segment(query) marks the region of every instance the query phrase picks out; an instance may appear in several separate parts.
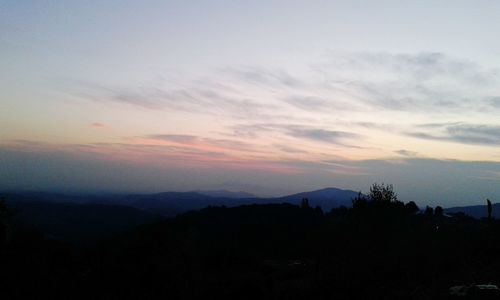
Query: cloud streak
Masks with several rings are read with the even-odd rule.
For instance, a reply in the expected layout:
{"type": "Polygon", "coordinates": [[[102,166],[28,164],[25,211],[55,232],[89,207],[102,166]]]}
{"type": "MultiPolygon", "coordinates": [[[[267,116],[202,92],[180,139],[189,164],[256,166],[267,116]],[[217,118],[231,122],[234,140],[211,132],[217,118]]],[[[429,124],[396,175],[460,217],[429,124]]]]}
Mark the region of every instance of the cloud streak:
{"type": "Polygon", "coordinates": [[[100,129],[107,128],[107,126],[105,124],[97,122],[93,123],[90,125],[95,128],[100,129]]]}
{"type": "Polygon", "coordinates": [[[398,150],[394,152],[402,156],[407,157],[415,157],[419,154],[416,152],[404,149],[400,149],[402,150],[398,150]]]}
{"type": "Polygon", "coordinates": [[[345,139],[352,139],[361,137],[357,134],[341,131],[335,131],[320,129],[298,128],[292,127],[289,131],[290,135],[295,137],[308,139],[310,140],[324,142],[328,143],[341,144],[341,141],[345,139]]]}
{"type": "Polygon", "coordinates": [[[334,111],[368,111],[373,109],[424,113],[430,110],[457,114],[465,111],[475,111],[499,108],[497,96],[500,92],[498,70],[484,67],[471,61],[460,59],[436,52],[428,52],[412,54],[397,54],[382,52],[346,53],[332,52],[322,61],[313,63],[305,74],[294,74],[281,68],[243,67],[231,67],[223,68],[191,78],[172,78],[159,83],[147,83],[134,87],[101,87],[97,85],[86,85],[83,96],[93,99],[138,106],[149,109],[164,109],[239,117],[254,118],[266,118],[281,117],[276,112],[292,113],[289,107],[321,114],[334,111]]]}
{"type": "Polygon", "coordinates": [[[386,53],[350,53],[346,54],[332,53],[324,63],[313,66],[317,72],[323,73],[326,82],[330,88],[337,88],[346,90],[368,106],[396,111],[449,110],[459,111],[463,109],[473,110],[491,105],[484,98],[498,91],[498,70],[485,68],[473,62],[459,59],[439,53],[396,54],[386,53]]]}
{"type": "Polygon", "coordinates": [[[500,145],[500,126],[471,124],[455,123],[450,124],[426,124],[419,126],[423,128],[432,128],[432,133],[419,131],[407,133],[411,136],[423,139],[452,142],[465,144],[480,145],[495,146],[500,145]]]}

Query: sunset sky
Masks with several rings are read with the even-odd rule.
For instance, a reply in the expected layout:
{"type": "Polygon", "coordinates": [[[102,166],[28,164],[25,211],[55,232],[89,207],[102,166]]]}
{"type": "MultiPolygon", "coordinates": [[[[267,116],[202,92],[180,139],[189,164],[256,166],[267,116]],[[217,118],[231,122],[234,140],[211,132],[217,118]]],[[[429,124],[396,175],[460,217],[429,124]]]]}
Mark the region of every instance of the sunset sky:
{"type": "Polygon", "coordinates": [[[500,203],[500,1],[124,1],[0,1],[0,190],[33,190],[75,192],[151,192],[208,189],[244,190],[261,196],[280,195],[327,187],[367,191],[373,182],[392,183],[401,200],[429,204],[459,205],[482,203],[486,197],[500,203]]]}

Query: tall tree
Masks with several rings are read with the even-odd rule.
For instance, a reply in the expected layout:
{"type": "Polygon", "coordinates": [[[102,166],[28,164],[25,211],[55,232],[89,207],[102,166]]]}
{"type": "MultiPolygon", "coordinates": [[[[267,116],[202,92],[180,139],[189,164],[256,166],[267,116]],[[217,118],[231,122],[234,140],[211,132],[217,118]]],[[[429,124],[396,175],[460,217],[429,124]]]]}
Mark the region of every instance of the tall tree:
{"type": "Polygon", "coordinates": [[[492,218],[492,204],[490,200],[488,198],[487,200],[488,216],[488,221],[491,222],[492,218]]]}

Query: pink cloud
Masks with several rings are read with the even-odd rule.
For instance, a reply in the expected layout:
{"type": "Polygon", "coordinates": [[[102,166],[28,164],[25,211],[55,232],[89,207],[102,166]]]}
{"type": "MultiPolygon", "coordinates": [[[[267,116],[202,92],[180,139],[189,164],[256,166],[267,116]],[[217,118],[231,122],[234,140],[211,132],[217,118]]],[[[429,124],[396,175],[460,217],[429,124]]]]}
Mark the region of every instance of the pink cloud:
{"type": "Polygon", "coordinates": [[[90,125],[95,128],[107,128],[107,126],[105,124],[97,122],[93,123],[90,125]]]}

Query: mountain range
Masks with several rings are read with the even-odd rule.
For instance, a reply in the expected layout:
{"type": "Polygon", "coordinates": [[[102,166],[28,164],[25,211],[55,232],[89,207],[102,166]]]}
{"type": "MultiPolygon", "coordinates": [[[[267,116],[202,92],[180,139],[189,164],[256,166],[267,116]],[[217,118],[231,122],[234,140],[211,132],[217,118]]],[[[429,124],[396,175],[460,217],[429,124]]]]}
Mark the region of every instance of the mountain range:
{"type": "Polygon", "coordinates": [[[212,191],[177,192],[166,192],[150,194],[104,195],[71,195],[54,193],[36,192],[11,192],[3,193],[6,197],[8,201],[16,202],[23,201],[35,202],[39,201],[55,203],[102,204],[128,206],[152,213],[170,217],[192,210],[196,210],[209,206],[225,206],[230,207],[253,204],[273,204],[282,203],[299,204],[302,199],[307,198],[311,206],[320,206],[324,211],[328,211],[333,208],[343,206],[350,207],[353,198],[357,196],[358,192],[333,188],[326,188],[319,190],[299,193],[280,197],[264,198],[260,198],[245,192],[234,192],[222,190],[212,191]]]}
{"type": "MultiPolygon", "coordinates": [[[[129,230],[139,225],[153,222],[161,218],[172,217],[193,210],[198,210],[210,206],[236,207],[244,205],[259,204],[280,204],[285,203],[297,205],[306,197],[309,201],[309,205],[313,207],[320,206],[325,213],[340,206],[351,207],[353,198],[358,197],[358,192],[333,188],[327,188],[318,190],[271,198],[260,198],[245,192],[236,192],[221,190],[214,191],[168,192],[149,194],[82,195],[39,192],[5,192],[1,193],[14,214],[13,221],[25,227],[32,227],[40,229],[46,235],[61,239],[79,241],[93,241],[110,236],[118,232],[129,230]]],[[[487,217],[487,205],[474,205],[474,206],[454,207],[445,209],[446,213],[451,214],[461,212],[476,218],[487,217]]],[[[493,217],[500,217],[500,204],[493,204],[493,217]]]]}

